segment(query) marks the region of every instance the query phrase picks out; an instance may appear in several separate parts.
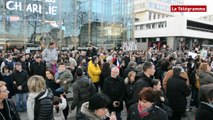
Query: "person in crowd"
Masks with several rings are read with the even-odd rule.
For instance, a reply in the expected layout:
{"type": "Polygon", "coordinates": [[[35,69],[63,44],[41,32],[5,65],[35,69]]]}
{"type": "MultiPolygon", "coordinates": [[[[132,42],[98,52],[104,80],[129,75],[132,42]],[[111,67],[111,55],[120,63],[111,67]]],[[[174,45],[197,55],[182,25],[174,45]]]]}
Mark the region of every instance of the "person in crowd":
{"type": "Polygon", "coordinates": [[[81,112],[76,116],[76,120],[104,120],[102,119],[108,117],[109,120],[116,120],[116,119],[115,115],[109,115],[109,113],[107,109],[107,106],[109,102],[109,98],[103,94],[99,93],[96,93],[96,94],[92,96],[89,100],[89,101],[84,103],[81,108],[81,112]]]}
{"type": "Polygon", "coordinates": [[[139,100],[138,103],[131,105],[129,110],[127,120],[168,120],[168,118],[166,112],[157,106],[156,107],[155,101],[156,103],[156,94],[154,90],[150,87],[147,87],[140,91],[138,96],[139,100]]]}
{"type": "Polygon", "coordinates": [[[123,78],[126,78],[127,77],[129,72],[131,71],[135,71],[135,68],[137,64],[135,63],[137,62],[130,61],[127,67],[124,71],[123,74],[123,78]]]}
{"type": "Polygon", "coordinates": [[[141,76],[136,82],[136,84],[135,82],[136,86],[133,97],[133,103],[137,103],[138,101],[138,95],[141,90],[146,87],[151,87],[152,85],[151,80],[152,82],[152,76],[154,75],[155,71],[155,66],[150,62],[145,62],[143,65],[143,72],[141,76]]]}
{"type": "Polygon", "coordinates": [[[4,51],[1,51],[0,49],[0,66],[4,60],[4,51]]]}
{"type": "Polygon", "coordinates": [[[80,55],[77,59],[77,65],[79,66],[83,65],[82,64],[84,60],[86,63],[87,58],[86,56],[86,52],[85,51],[81,51],[80,55]]]}
{"type": "Polygon", "coordinates": [[[185,113],[187,104],[187,100],[186,97],[190,95],[190,89],[188,85],[187,84],[187,79],[181,77],[182,68],[177,66],[173,68],[173,72],[174,72],[172,77],[168,79],[166,89],[167,90],[166,95],[169,101],[169,106],[172,108],[173,112],[172,117],[171,115],[171,120],[181,120],[181,118],[185,113]]]}
{"type": "Polygon", "coordinates": [[[110,111],[111,112],[116,112],[116,116],[117,120],[121,120],[121,112],[123,109],[123,103],[125,95],[125,88],[124,81],[119,75],[118,77],[119,73],[119,69],[116,67],[115,67],[111,69],[111,76],[107,77],[104,81],[103,89],[103,93],[110,98],[111,101],[110,102],[108,106],[107,107],[110,111]]]}
{"type": "Polygon", "coordinates": [[[123,75],[124,71],[127,67],[126,62],[125,64],[125,59],[123,58],[121,59],[120,70],[120,75],[123,79],[124,78],[123,75]]]}
{"type": "Polygon", "coordinates": [[[213,89],[211,86],[211,89],[207,90],[206,96],[207,100],[208,101],[201,101],[199,108],[196,112],[195,116],[195,120],[213,120],[213,89]]]}
{"type": "Polygon", "coordinates": [[[79,113],[80,111],[80,109],[83,103],[88,101],[91,96],[96,93],[96,89],[94,85],[88,77],[84,76],[84,72],[82,68],[80,67],[79,66],[76,70],[77,79],[73,84],[72,89],[73,87],[73,98],[71,106],[71,110],[74,110],[76,106],[77,107],[77,111],[75,112],[79,113]]]}
{"type": "Polygon", "coordinates": [[[27,71],[27,66],[28,68],[27,63],[25,59],[25,55],[22,54],[18,56],[18,62],[21,62],[22,64],[22,69],[26,71],[27,71]]]}
{"type": "Polygon", "coordinates": [[[46,84],[47,88],[51,88],[50,89],[55,96],[56,92],[55,94],[56,90],[57,89],[61,86],[59,84],[55,82],[54,73],[51,69],[47,68],[45,73],[46,75],[46,84]]]}
{"type": "Polygon", "coordinates": [[[165,75],[165,73],[167,73],[172,67],[171,63],[169,61],[165,60],[162,60],[157,64],[156,69],[155,78],[161,80],[161,84],[162,83],[164,82],[162,81],[165,75]]]}
{"type": "Polygon", "coordinates": [[[1,72],[4,66],[6,66],[10,69],[9,70],[13,71],[14,70],[15,62],[14,63],[12,54],[8,53],[5,57],[7,58],[2,62],[1,67],[1,72]]]}
{"type": "MultiPolygon", "coordinates": [[[[73,77],[70,70],[66,69],[66,67],[65,63],[59,63],[58,67],[58,71],[55,76],[56,83],[60,84],[60,87],[65,90],[63,91],[66,93],[70,92],[69,91],[70,87],[73,80],[73,77]]],[[[64,109],[63,113],[64,113],[65,120],[67,120],[67,117],[69,113],[69,106],[67,105],[68,106],[64,109]]],[[[63,97],[67,98],[66,95],[63,97]]]]}
{"type": "Polygon", "coordinates": [[[77,62],[74,58],[72,54],[71,53],[69,57],[69,61],[73,66],[73,68],[77,67],[77,62]]]}
{"type": "Polygon", "coordinates": [[[116,67],[116,66],[113,62],[113,57],[111,55],[106,58],[106,63],[107,61],[110,65],[110,68],[116,67]]]}
{"type": "Polygon", "coordinates": [[[27,110],[28,120],[53,120],[53,103],[52,105],[53,99],[53,95],[50,90],[46,88],[46,86],[44,78],[41,76],[35,75],[31,77],[30,77],[27,83],[29,91],[29,96],[27,100],[27,110]]]}
{"type": "Polygon", "coordinates": [[[43,60],[45,60],[47,64],[47,67],[49,65],[51,60],[53,59],[57,61],[58,59],[58,54],[56,48],[56,43],[52,42],[50,42],[49,45],[49,47],[45,49],[44,48],[43,55],[43,60]]]}
{"type": "Polygon", "coordinates": [[[10,68],[6,67],[8,66],[4,66],[2,71],[0,75],[0,81],[4,81],[6,84],[7,89],[9,90],[9,94],[8,98],[11,98],[14,94],[13,84],[12,77],[12,71],[8,69],[10,68]]]}
{"type": "Polygon", "coordinates": [[[129,107],[133,104],[132,100],[135,90],[135,85],[136,87],[135,80],[136,72],[134,71],[130,71],[128,74],[127,79],[126,77],[124,81],[125,85],[125,101],[127,110],[129,110],[129,107]]]}
{"type": "Polygon", "coordinates": [[[101,72],[100,77],[100,87],[102,91],[103,89],[103,84],[105,79],[109,76],[110,76],[111,68],[110,69],[110,64],[106,62],[104,63],[103,64],[101,71],[105,71],[103,72],[101,72]]]}
{"type": "Polygon", "coordinates": [[[88,64],[88,71],[87,71],[89,76],[96,87],[97,92],[98,91],[99,85],[99,79],[100,81],[99,75],[101,74],[101,70],[98,64],[98,57],[97,56],[93,56],[92,59],[88,64]]]}
{"type": "Polygon", "coordinates": [[[201,63],[199,68],[199,72],[198,75],[200,80],[200,84],[201,86],[204,85],[208,84],[213,83],[213,74],[211,72],[211,68],[208,63],[201,63]]]}
{"type": "Polygon", "coordinates": [[[46,67],[49,68],[54,72],[52,73],[56,74],[58,70],[58,68],[57,61],[55,59],[51,59],[50,64],[48,65],[51,65],[46,67]]]}
{"type": "Polygon", "coordinates": [[[67,94],[71,85],[72,80],[73,82],[73,77],[70,70],[66,69],[66,67],[64,63],[59,63],[58,67],[58,71],[55,75],[56,83],[60,84],[61,88],[62,86],[63,88],[64,89],[67,94]]]}
{"type": "Polygon", "coordinates": [[[12,100],[8,99],[8,97],[9,91],[7,90],[6,83],[2,81],[0,81],[0,119],[3,120],[21,120],[17,110],[16,109],[16,108],[12,100]]]}
{"type": "Polygon", "coordinates": [[[156,105],[158,106],[166,112],[169,118],[172,116],[172,111],[173,113],[172,109],[167,105],[169,105],[168,100],[163,91],[161,88],[162,88],[161,83],[159,79],[153,79],[152,82],[152,87],[153,89],[156,93],[156,105]]]}
{"type": "Polygon", "coordinates": [[[64,95],[60,95],[60,97],[54,96],[53,103],[53,110],[54,120],[65,120],[63,113],[63,110],[66,108],[67,104],[66,99],[62,96],[64,95]]]}
{"type": "MultiPolygon", "coordinates": [[[[186,81],[187,85],[189,85],[189,78],[187,73],[185,73],[187,72],[183,70],[182,63],[181,61],[178,61],[176,62],[174,67],[180,67],[182,71],[180,75],[182,78],[186,79],[187,83],[186,81]]],[[[172,69],[168,71],[165,75],[163,79],[163,88],[166,93],[167,89],[166,91],[167,86],[167,83],[168,79],[172,77],[174,73],[174,70],[172,69]]]]}
{"type": "Polygon", "coordinates": [[[26,110],[26,103],[28,90],[27,83],[29,77],[27,72],[26,71],[22,69],[22,64],[20,62],[16,62],[15,66],[15,70],[12,74],[12,79],[14,87],[15,94],[16,100],[16,105],[19,112],[27,111],[26,110]]]}
{"type": "Polygon", "coordinates": [[[26,66],[26,70],[29,76],[31,74],[30,69],[30,68],[32,61],[31,55],[29,53],[25,53],[25,61],[27,68],[26,66]]]}
{"type": "Polygon", "coordinates": [[[46,64],[43,60],[42,62],[42,56],[40,55],[36,55],[35,58],[35,62],[31,64],[31,75],[39,75],[43,77],[45,77],[45,74],[46,64]]]}
{"type": "Polygon", "coordinates": [[[206,96],[207,96],[208,91],[212,89],[213,87],[213,83],[210,84],[202,85],[199,90],[198,95],[199,102],[208,102],[208,100],[206,96]]]}
{"type": "Polygon", "coordinates": [[[86,53],[86,55],[88,58],[89,59],[93,57],[93,56],[97,56],[97,50],[93,44],[91,44],[86,53]]]}

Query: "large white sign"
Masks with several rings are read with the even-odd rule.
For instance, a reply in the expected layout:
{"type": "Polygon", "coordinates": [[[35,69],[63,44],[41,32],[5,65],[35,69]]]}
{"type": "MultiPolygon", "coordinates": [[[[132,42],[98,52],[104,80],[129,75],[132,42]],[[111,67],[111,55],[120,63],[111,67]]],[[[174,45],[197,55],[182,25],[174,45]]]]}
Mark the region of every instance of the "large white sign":
{"type": "Polygon", "coordinates": [[[29,4],[27,4],[25,8],[25,6],[23,0],[22,2],[12,1],[14,0],[10,0],[6,2],[6,9],[13,11],[24,11],[34,13],[38,13],[42,14],[44,12],[44,14],[51,15],[57,15],[57,11],[58,7],[55,5],[54,5],[56,2],[56,0],[35,0],[33,1],[38,1],[38,3],[41,3],[39,4],[34,3],[36,2],[29,4]],[[42,6],[44,5],[40,2],[39,1],[44,1],[46,6],[42,6]],[[45,7],[47,8],[43,8],[44,7],[45,7]],[[42,10],[44,9],[44,11],[42,10]]]}
{"type": "Polygon", "coordinates": [[[128,42],[124,42],[122,48],[123,46],[123,50],[126,51],[133,51],[138,50],[137,47],[137,46],[136,42],[132,41],[128,42]]]}

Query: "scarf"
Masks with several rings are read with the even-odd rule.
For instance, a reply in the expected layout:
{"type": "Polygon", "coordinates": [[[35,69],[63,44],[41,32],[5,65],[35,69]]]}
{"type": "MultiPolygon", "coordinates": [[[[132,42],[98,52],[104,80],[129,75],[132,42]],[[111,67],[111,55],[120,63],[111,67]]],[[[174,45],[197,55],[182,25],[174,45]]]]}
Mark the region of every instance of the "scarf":
{"type": "Polygon", "coordinates": [[[144,110],[143,106],[140,104],[138,104],[138,108],[139,116],[142,118],[149,115],[150,113],[149,112],[150,108],[144,110]]]}

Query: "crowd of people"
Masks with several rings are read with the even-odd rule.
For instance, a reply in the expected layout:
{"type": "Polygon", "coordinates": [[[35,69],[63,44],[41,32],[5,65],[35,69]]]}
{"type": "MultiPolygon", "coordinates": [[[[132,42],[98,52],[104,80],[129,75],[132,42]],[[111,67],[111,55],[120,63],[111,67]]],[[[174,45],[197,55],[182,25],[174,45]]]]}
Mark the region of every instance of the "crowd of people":
{"type": "Polygon", "coordinates": [[[76,109],[76,120],[122,120],[121,111],[125,110],[127,114],[127,120],[179,120],[194,106],[197,110],[194,116],[196,120],[213,120],[213,76],[212,72],[213,68],[213,51],[205,49],[192,51],[173,51],[165,49],[159,50],[151,48],[146,51],[134,51],[130,52],[119,50],[107,50],[102,48],[98,49],[94,46],[89,47],[88,50],[57,51],[55,42],[51,42],[47,48],[42,51],[37,51],[33,53],[15,52],[6,53],[2,52],[0,56],[1,73],[0,78],[0,120],[20,120],[19,112],[27,112],[27,120],[67,120],[70,113],[76,109]],[[73,98],[71,102],[68,101],[67,94],[72,92],[73,98]],[[194,52],[197,56],[192,56],[187,52],[194,52]],[[188,98],[190,101],[188,106],[188,98]]]}

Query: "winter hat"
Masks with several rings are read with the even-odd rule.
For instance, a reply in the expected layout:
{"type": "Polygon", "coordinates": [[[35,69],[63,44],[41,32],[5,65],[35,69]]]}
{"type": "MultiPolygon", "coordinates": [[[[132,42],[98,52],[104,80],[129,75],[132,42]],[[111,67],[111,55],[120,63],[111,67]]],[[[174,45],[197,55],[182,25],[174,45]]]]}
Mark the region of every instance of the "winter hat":
{"type": "Polygon", "coordinates": [[[103,94],[99,93],[97,93],[93,95],[89,100],[89,109],[92,111],[102,108],[106,108],[106,106],[107,106],[109,102],[109,98],[103,94]]]}

